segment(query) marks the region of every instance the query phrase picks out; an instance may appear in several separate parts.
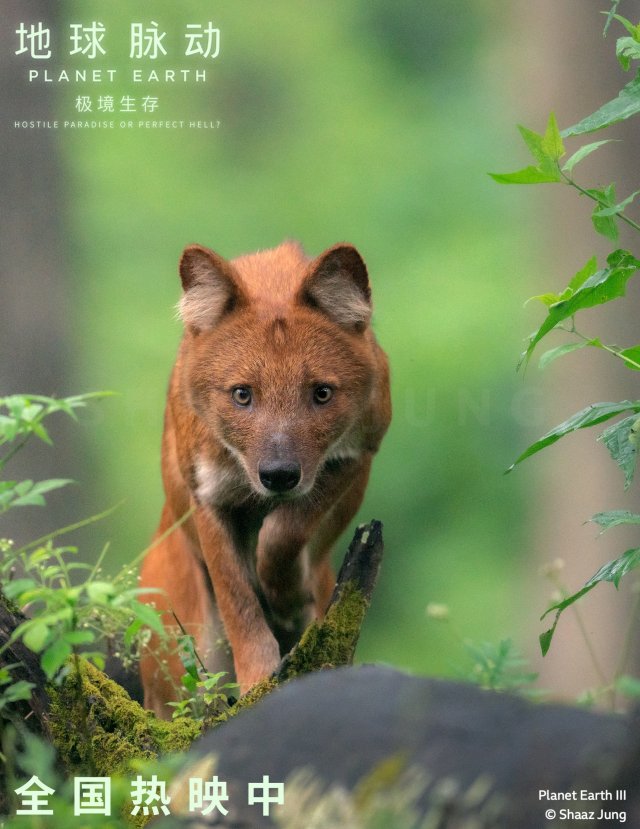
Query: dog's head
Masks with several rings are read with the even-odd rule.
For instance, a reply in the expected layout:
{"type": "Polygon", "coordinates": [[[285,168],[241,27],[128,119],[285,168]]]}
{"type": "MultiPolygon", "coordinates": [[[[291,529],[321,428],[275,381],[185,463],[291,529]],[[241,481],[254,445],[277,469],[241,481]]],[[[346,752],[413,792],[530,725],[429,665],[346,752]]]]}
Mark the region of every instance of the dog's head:
{"type": "Polygon", "coordinates": [[[287,498],[310,493],[320,469],[329,461],[360,457],[365,445],[366,414],[378,368],[370,326],[371,298],[366,265],[353,245],[339,244],[310,261],[296,244],[286,243],[278,248],[229,261],[208,249],[197,245],[186,247],[179,266],[184,291],[179,308],[185,327],[186,392],[199,417],[242,467],[255,493],[263,496],[287,498]]]}

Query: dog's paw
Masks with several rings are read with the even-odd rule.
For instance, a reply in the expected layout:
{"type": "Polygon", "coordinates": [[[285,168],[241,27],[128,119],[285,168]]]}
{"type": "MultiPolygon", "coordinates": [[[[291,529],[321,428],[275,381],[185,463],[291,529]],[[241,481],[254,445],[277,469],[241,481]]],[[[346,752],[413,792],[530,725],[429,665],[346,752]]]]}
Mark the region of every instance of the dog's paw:
{"type": "Polygon", "coordinates": [[[237,679],[240,689],[240,694],[244,694],[252,687],[263,680],[269,678],[278,668],[280,664],[280,649],[275,637],[271,636],[269,641],[264,643],[260,646],[247,646],[234,654],[234,660],[237,679]]]}

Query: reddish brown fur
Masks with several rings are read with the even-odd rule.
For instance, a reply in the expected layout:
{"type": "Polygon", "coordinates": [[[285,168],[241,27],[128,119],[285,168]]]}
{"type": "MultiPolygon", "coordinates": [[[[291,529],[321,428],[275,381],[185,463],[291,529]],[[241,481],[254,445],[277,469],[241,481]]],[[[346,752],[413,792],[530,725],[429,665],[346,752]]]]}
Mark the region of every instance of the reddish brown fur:
{"type": "MultiPolygon", "coordinates": [[[[242,692],[271,673],[313,616],[322,617],[335,582],[329,561],[331,546],[359,508],[366,486],[371,460],[391,420],[387,362],[369,327],[370,297],[366,268],[355,248],[339,244],[311,262],[296,243],[285,243],[277,248],[245,256],[228,262],[202,246],[186,247],[180,267],[184,291],[181,307],[185,331],[171,379],[165,416],[162,463],[166,500],[157,534],[158,539],[193,506],[193,515],[151,550],[142,567],[141,584],[164,592],[145,596],[165,611],[165,625],[175,625],[171,609],[194,637],[211,670],[231,668],[228,656],[214,643],[225,635],[232,649],[234,670],[242,692]],[[299,482],[282,483],[287,469],[299,482]]],[[[159,664],[168,654],[153,640],[141,666],[146,705],[166,717],[183,669],[175,655],[169,656],[168,673],[159,664]]]]}

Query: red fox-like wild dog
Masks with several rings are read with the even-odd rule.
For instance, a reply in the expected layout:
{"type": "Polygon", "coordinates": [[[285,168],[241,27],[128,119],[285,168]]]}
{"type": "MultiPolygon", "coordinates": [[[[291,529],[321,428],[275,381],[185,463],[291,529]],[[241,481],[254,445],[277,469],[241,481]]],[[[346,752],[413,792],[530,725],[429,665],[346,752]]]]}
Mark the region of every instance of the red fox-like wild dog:
{"type": "MultiPolygon", "coordinates": [[[[167,535],[149,551],[142,566],[141,587],[161,589],[143,597],[161,610],[166,627],[175,631],[175,616],[196,641],[196,648],[210,670],[234,672],[242,693],[275,670],[282,654],[293,646],[310,620],[324,615],[335,581],[330,562],[331,546],[355,514],[363,498],[372,459],[390,422],[391,411],[387,360],[370,328],[371,298],[366,265],[353,245],[338,244],[310,260],[297,243],[286,242],[278,247],[228,261],[206,248],[195,244],[184,249],[179,267],[183,290],[180,311],[185,330],[169,385],[162,449],[162,470],[166,500],[156,538],[167,535]],[[192,509],[190,517],[170,533],[166,532],[192,509]],[[229,643],[233,662],[220,640],[229,643]]],[[[164,718],[171,715],[166,703],[176,699],[183,668],[174,647],[163,645],[154,636],[141,661],[145,705],[164,718]]]]}

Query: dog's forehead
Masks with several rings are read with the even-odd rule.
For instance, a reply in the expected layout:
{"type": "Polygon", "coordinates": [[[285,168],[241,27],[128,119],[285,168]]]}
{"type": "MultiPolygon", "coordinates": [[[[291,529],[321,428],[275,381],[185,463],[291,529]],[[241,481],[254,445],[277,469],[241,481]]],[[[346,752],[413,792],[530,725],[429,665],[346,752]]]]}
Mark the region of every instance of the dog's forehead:
{"type": "Polygon", "coordinates": [[[271,388],[294,387],[311,382],[334,379],[342,375],[349,377],[361,367],[360,353],[348,342],[346,337],[319,314],[301,307],[297,312],[262,316],[253,309],[237,315],[224,326],[212,333],[206,350],[201,352],[200,365],[211,367],[224,382],[235,380],[241,376],[244,382],[271,388]]]}
{"type": "Polygon", "coordinates": [[[297,291],[308,268],[309,260],[299,243],[292,241],[287,241],[275,248],[261,251],[236,258],[231,262],[243,281],[243,285],[252,299],[258,302],[288,302],[297,291]]]}
{"type": "Polygon", "coordinates": [[[348,383],[365,370],[360,354],[342,333],[319,315],[310,312],[289,317],[277,317],[264,323],[262,331],[263,341],[262,357],[258,359],[262,381],[273,387],[303,385],[314,382],[348,383]]]}
{"type": "Polygon", "coordinates": [[[285,361],[289,359],[298,362],[306,358],[320,360],[325,353],[329,358],[338,359],[342,351],[353,351],[344,335],[323,315],[315,310],[301,307],[264,315],[260,320],[260,338],[266,353],[285,361]]]}

